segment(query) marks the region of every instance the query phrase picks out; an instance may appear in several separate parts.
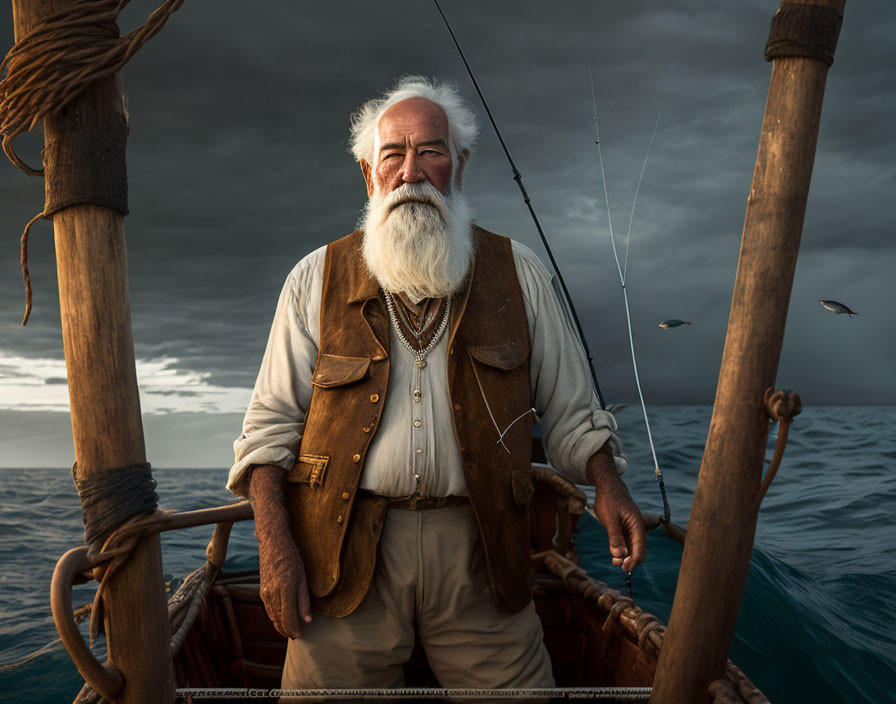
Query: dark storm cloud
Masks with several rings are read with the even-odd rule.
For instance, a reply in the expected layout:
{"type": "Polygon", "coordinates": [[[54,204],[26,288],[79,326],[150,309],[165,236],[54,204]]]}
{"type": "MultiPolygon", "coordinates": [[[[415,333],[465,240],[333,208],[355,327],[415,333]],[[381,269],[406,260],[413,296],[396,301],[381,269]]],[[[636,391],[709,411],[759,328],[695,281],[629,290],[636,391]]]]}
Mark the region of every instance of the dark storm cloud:
{"type": "MultiPolygon", "coordinates": [[[[715,386],[770,68],[761,57],[775,0],[612,3],[446,2],[444,6],[471,60],[554,245],[595,353],[602,385],[610,401],[634,396],[622,300],[608,239],[607,221],[594,141],[588,66],[593,66],[614,231],[622,246],[638,175],[657,113],[664,113],[640,195],[632,236],[628,284],[643,384],[648,402],[710,402],[715,386]],[[693,321],[693,326],[665,332],[656,323],[671,316],[693,321]]],[[[313,249],[351,230],[364,196],[359,172],[346,151],[348,116],[357,105],[408,71],[454,79],[473,102],[474,93],[434,8],[425,2],[260,3],[187,2],[129,65],[124,76],[132,125],[128,150],[131,214],[127,220],[133,326],[137,356],[176,358],[181,369],[211,372],[209,384],[252,386],[279,290],[294,262],[313,249]]],[[[779,378],[817,402],[894,402],[890,365],[896,344],[887,308],[892,297],[895,133],[893,127],[896,5],[882,0],[849,4],[836,60],[829,77],[816,163],[779,378]],[[823,314],[818,298],[840,299],[864,314],[850,321],[823,314]]],[[[7,165],[0,169],[0,231],[4,234],[0,273],[0,350],[17,356],[62,357],[50,225],[37,225],[30,245],[36,303],[27,329],[18,329],[23,299],[16,242],[22,226],[42,205],[42,186],[7,165]]],[[[474,103],[481,116],[480,145],[469,168],[467,188],[481,224],[543,251],[482,110],[474,103]]],[[[131,2],[121,24],[126,28],[143,21],[152,4],[131,2]]],[[[11,17],[5,6],[0,41],[11,44],[11,17]]],[[[23,141],[23,152],[37,162],[40,140],[23,141]]]]}

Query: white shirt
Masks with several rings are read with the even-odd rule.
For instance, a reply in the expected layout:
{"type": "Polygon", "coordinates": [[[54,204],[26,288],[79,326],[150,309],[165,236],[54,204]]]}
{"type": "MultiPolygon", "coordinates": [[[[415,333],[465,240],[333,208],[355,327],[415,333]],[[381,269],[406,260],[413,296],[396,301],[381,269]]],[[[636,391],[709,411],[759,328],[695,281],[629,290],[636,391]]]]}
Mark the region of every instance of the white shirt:
{"type": "MultiPolygon", "coordinates": [[[[514,241],[511,249],[524,300],[530,339],[529,371],[533,406],[542,430],[544,448],[553,467],[574,482],[584,485],[587,460],[609,439],[618,473],[623,473],[626,463],[613,414],[600,409],[586,360],[566,307],[557,298],[550,273],[530,249],[514,241]]],[[[303,258],[289,274],[281,292],[266,349],[240,436],[234,443],[235,462],[230,471],[227,488],[238,496],[248,496],[250,466],[272,464],[289,470],[295,462],[312,393],[311,378],[318,355],[321,301],[326,245],[303,258]]],[[[419,369],[413,355],[400,341],[391,324],[390,373],[382,418],[366,457],[359,487],[382,495],[403,496],[417,492],[425,496],[468,495],[462,462],[454,434],[447,378],[445,334],[427,356],[425,369],[419,369]],[[420,388],[419,401],[414,401],[414,388],[420,388]]],[[[495,429],[496,442],[501,434],[495,429]]]]}

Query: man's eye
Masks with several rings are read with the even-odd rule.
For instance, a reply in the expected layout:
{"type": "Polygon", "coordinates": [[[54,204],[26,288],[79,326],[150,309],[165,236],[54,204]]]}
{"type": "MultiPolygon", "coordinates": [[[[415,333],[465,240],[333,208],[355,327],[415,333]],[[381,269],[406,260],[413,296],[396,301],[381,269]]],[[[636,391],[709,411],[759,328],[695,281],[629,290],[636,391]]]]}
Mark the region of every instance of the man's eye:
{"type": "Polygon", "coordinates": [[[383,159],[386,160],[394,157],[398,157],[402,156],[401,154],[397,153],[390,153],[383,156],[383,159]]]}

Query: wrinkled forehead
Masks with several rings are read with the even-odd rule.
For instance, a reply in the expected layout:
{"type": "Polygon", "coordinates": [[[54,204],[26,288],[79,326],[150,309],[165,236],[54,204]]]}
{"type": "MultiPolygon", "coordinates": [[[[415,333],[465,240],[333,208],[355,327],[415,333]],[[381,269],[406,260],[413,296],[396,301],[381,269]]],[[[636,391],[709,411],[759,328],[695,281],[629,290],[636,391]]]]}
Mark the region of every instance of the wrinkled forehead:
{"type": "Polygon", "coordinates": [[[376,125],[374,140],[374,162],[379,161],[379,153],[383,145],[404,144],[409,138],[413,142],[430,141],[441,139],[450,147],[450,125],[446,114],[442,107],[431,101],[421,97],[412,97],[396,103],[383,112],[376,125]]]}

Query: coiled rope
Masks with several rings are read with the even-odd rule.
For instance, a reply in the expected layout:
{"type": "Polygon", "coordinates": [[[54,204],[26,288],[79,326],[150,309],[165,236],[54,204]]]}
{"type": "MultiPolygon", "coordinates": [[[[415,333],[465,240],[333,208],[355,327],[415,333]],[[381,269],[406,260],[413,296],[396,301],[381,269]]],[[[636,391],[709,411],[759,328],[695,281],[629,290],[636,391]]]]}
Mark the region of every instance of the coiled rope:
{"type": "MultiPolygon", "coordinates": [[[[13,139],[23,132],[29,132],[47,117],[56,114],[96,81],[117,73],[143,45],[162,28],[168,19],[182,4],[184,0],[165,0],[140,27],[120,36],[116,20],[130,0],[82,0],[40,22],[14,45],[0,64],[0,144],[8,159],[29,176],[44,176],[44,170],[32,168],[21,159],[13,147],[13,139]]],[[[32,291],[27,263],[27,242],[31,227],[41,217],[50,219],[54,211],[52,207],[46,207],[27,224],[21,240],[22,270],[26,288],[26,306],[22,324],[26,325],[31,309],[32,291]]]]}
{"type": "Polygon", "coordinates": [[[80,499],[85,538],[89,556],[96,556],[102,549],[104,543],[111,534],[126,522],[136,516],[151,514],[157,509],[158,497],[155,491],[156,483],[152,476],[150,463],[144,463],[116,469],[96,472],[89,476],[79,477],[76,461],[72,468],[72,476],[80,499]]]}
{"type": "Polygon", "coordinates": [[[72,475],[80,500],[88,555],[95,558],[104,554],[110,565],[97,568],[98,588],[94,598],[90,624],[90,641],[92,645],[97,625],[96,617],[107,578],[123,564],[135,546],[139,535],[130,537],[123,547],[118,547],[113,539],[125,533],[125,528],[143,524],[157,513],[158,498],[155,489],[156,483],[152,476],[149,463],[95,473],[88,477],[78,477],[76,461],[72,468],[72,475]]]}

